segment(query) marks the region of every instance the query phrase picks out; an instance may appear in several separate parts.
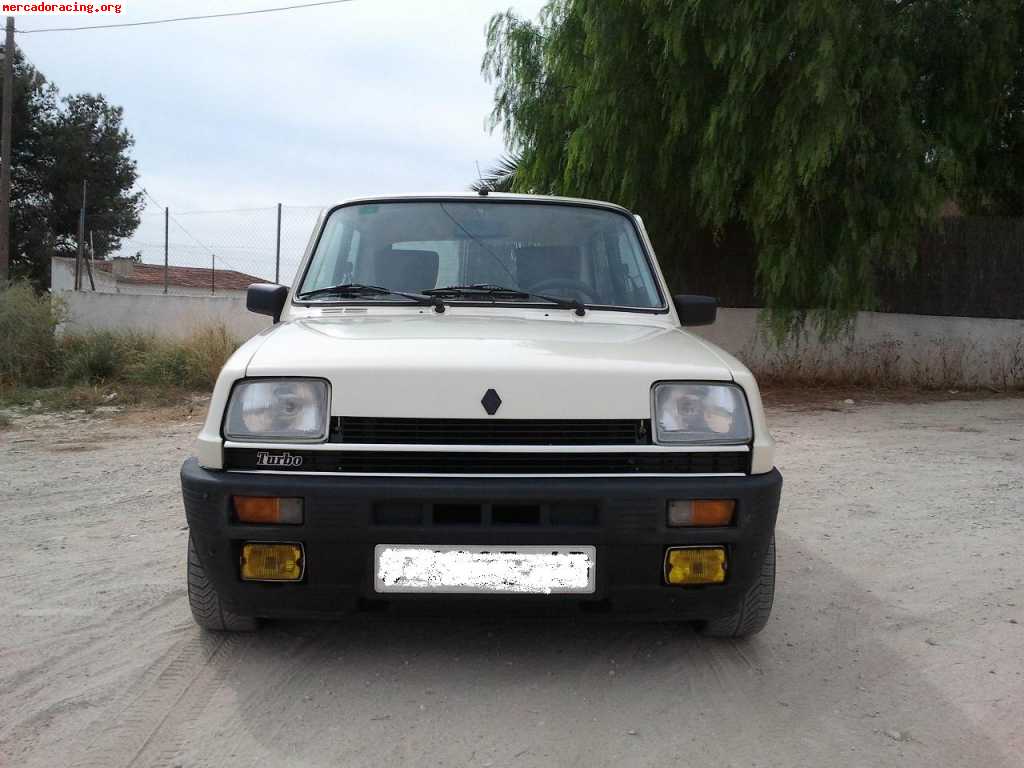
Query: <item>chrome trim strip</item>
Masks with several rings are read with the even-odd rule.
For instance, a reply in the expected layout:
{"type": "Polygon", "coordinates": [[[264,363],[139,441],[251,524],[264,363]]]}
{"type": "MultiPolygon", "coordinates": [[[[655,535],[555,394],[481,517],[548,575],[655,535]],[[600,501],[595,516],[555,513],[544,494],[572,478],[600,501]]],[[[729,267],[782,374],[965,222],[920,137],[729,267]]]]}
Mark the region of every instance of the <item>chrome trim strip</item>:
{"type": "Polygon", "coordinates": [[[632,478],[668,477],[677,478],[703,478],[748,477],[746,473],[700,473],[690,474],[668,473],[626,473],[622,474],[604,473],[570,474],[543,474],[529,473],[517,474],[447,473],[443,474],[429,473],[365,473],[286,471],[262,470],[242,470],[233,469],[224,471],[229,474],[249,474],[272,475],[283,477],[294,476],[321,477],[425,477],[448,478],[593,478],[601,477],[632,478]]]}
{"type": "Polygon", "coordinates": [[[225,441],[223,448],[228,449],[255,449],[289,451],[321,451],[339,453],[366,451],[385,452],[481,453],[633,453],[678,454],[730,452],[749,453],[751,449],[748,444],[736,445],[685,445],[679,444],[661,445],[501,445],[441,444],[382,444],[326,443],[307,444],[297,443],[266,443],[225,441]]]}

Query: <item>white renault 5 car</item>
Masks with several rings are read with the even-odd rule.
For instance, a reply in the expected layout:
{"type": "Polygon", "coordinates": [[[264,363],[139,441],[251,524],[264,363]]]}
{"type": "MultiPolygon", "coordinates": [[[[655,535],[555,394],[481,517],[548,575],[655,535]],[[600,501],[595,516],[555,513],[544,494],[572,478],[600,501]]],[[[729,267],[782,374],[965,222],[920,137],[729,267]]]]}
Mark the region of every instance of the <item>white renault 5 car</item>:
{"type": "Polygon", "coordinates": [[[761,631],[771,611],[775,577],[774,531],[782,483],[755,379],[738,360],[686,330],[715,321],[716,301],[708,297],[670,294],[640,219],[617,205],[586,200],[495,194],[359,199],[335,206],[320,218],[292,288],[262,284],[249,287],[248,309],[273,316],[274,325],[240,347],[219,375],[196,455],[184,463],[180,477],[189,527],[188,592],[195,621],[210,630],[253,630],[260,618],[331,616],[362,609],[515,609],[616,614],[694,622],[707,635],[737,637],[761,631]]]}

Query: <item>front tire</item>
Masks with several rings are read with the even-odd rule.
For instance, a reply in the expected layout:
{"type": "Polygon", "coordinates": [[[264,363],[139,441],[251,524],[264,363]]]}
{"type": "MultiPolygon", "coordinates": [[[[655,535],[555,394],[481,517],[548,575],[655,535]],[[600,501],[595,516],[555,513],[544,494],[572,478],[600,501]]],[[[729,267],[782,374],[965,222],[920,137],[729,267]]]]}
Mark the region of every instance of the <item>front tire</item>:
{"type": "Polygon", "coordinates": [[[199,559],[194,542],[190,534],[188,541],[187,566],[187,588],[189,604],[195,622],[203,629],[215,631],[250,632],[257,628],[258,622],[256,618],[240,616],[225,610],[213,585],[209,580],[199,559]]]}
{"type": "Polygon", "coordinates": [[[705,622],[699,629],[703,636],[721,638],[742,638],[751,636],[759,632],[766,626],[772,609],[775,589],[776,559],[775,539],[773,535],[768,547],[758,578],[744,597],[739,609],[731,615],[705,622]]]}

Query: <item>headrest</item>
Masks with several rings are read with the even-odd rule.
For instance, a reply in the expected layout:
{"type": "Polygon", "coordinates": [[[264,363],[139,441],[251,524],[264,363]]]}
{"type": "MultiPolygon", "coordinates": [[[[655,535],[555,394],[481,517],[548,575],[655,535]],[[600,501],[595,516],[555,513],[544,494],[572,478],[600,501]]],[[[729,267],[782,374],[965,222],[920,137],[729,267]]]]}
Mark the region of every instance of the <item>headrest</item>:
{"type": "Polygon", "coordinates": [[[374,282],[382,287],[409,292],[417,292],[436,287],[439,267],[439,254],[435,251],[386,248],[375,253],[374,270],[374,282]]]}
{"type": "Polygon", "coordinates": [[[566,278],[579,281],[581,277],[580,252],[576,246],[525,246],[514,250],[514,254],[518,281],[521,288],[528,288],[549,279],[566,278]]]}

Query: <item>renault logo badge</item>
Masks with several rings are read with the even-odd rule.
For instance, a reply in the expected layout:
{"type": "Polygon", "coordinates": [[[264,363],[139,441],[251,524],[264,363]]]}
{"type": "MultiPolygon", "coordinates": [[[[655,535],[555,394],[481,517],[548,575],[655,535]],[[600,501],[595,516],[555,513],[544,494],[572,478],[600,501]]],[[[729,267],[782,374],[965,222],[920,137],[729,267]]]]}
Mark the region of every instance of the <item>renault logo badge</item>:
{"type": "Polygon", "coordinates": [[[487,390],[482,399],[481,403],[488,414],[493,416],[498,410],[502,404],[502,400],[494,388],[487,390]]]}

